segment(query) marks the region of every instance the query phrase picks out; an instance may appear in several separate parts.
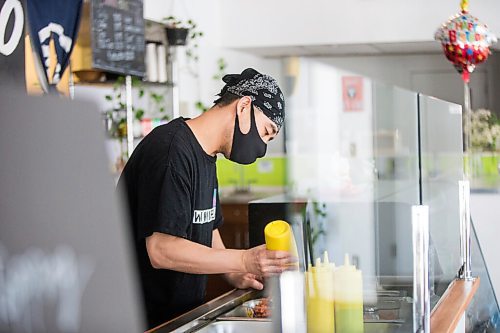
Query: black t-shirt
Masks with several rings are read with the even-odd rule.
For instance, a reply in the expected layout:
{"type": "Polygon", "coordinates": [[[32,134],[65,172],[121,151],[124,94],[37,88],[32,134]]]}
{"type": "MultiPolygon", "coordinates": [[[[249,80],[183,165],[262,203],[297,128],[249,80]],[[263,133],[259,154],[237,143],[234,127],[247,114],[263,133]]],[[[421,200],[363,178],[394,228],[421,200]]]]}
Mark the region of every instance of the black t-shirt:
{"type": "Polygon", "coordinates": [[[210,247],[212,242],[212,231],[222,225],[222,218],[218,193],[218,184],[216,174],[216,158],[205,153],[191,130],[182,118],[178,118],[165,125],[157,127],[141,141],[128,161],[120,178],[118,187],[126,190],[139,268],[149,327],[153,327],[177,316],[203,303],[206,286],[206,275],[190,274],[164,269],[156,269],[151,266],[145,244],[145,238],[156,232],[164,233],[183,238],[210,247]]]}

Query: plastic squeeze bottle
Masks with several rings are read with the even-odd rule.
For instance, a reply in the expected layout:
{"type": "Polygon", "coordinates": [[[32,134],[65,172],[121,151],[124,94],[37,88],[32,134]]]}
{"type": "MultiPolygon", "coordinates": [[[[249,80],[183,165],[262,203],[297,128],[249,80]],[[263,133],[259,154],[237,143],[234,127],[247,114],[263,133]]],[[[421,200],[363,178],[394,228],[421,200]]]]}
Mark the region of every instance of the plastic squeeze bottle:
{"type": "Polygon", "coordinates": [[[335,333],[334,302],[334,288],[333,273],[335,268],[334,264],[329,263],[328,253],[325,250],[322,263],[320,258],[316,259],[315,267],[309,266],[306,276],[307,310],[307,333],[335,333]]]}
{"type": "Polygon", "coordinates": [[[291,252],[290,253],[295,256],[298,256],[297,248],[293,232],[290,226],[286,221],[280,220],[269,222],[264,229],[266,248],[269,250],[278,250],[291,252]]]}
{"type": "Polygon", "coordinates": [[[337,267],[334,273],[335,310],[336,331],[344,333],[359,333],[364,331],[363,320],[363,300],[362,277],[361,271],[356,269],[355,265],[350,265],[349,257],[346,253],[344,265],[337,267]]]}

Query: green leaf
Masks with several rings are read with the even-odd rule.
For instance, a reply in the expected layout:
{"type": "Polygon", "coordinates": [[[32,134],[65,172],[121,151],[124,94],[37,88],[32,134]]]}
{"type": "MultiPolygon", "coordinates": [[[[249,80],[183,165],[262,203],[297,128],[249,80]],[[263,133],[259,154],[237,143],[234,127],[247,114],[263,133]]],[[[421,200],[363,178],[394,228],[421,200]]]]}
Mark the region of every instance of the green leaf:
{"type": "Polygon", "coordinates": [[[135,114],[135,118],[140,121],[140,119],[141,121],[144,115],[144,110],[142,109],[138,109],[135,114]]]}
{"type": "Polygon", "coordinates": [[[160,94],[155,93],[151,93],[151,95],[150,96],[153,101],[157,104],[159,104],[164,100],[164,96],[160,94]]]}
{"type": "Polygon", "coordinates": [[[202,112],[206,112],[208,110],[208,106],[204,105],[202,101],[199,101],[195,102],[195,108],[201,111],[202,112]]]}
{"type": "Polygon", "coordinates": [[[106,95],[105,98],[107,101],[112,101],[112,96],[110,95],[106,95]]]}
{"type": "Polygon", "coordinates": [[[166,110],[165,109],[164,107],[160,107],[159,112],[162,113],[166,110]]]}
{"type": "Polygon", "coordinates": [[[139,98],[142,98],[143,97],[145,92],[144,93],[144,89],[140,89],[139,92],[139,98]]]}
{"type": "Polygon", "coordinates": [[[141,87],[142,85],[142,80],[140,78],[133,76],[132,79],[132,86],[135,87],[141,87]]]}
{"type": "Polygon", "coordinates": [[[218,62],[219,66],[219,70],[222,71],[227,68],[227,63],[224,58],[219,58],[218,62]]]}

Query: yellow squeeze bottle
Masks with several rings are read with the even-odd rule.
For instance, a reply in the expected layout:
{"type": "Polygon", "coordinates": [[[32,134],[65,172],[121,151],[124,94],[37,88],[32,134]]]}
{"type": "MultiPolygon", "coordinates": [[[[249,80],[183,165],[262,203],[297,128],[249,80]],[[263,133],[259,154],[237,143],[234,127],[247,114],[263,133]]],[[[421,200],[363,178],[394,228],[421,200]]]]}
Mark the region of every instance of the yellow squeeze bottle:
{"type": "Polygon", "coordinates": [[[288,251],[293,255],[297,257],[298,253],[296,244],[292,229],[288,223],[282,220],[276,220],[268,223],[264,229],[266,248],[269,250],[275,250],[288,251]]]}
{"type": "Polygon", "coordinates": [[[307,333],[335,333],[334,302],[334,288],[333,273],[335,266],[329,263],[328,254],[325,250],[324,255],[323,264],[320,258],[316,259],[315,267],[309,266],[306,276],[307,313],[307,333]]]}
{"type": "Polygon", "coordinates": [[[364,331],[363,320],[363,300],[362,277],[361,271],[356,269],[355,265],[350,265],[348,256],[346,253],[344,265],[337,267],[334,273],[335,310],[335,314],[336,328],[337,332],[356,333],[361,333],[364,331]]]}

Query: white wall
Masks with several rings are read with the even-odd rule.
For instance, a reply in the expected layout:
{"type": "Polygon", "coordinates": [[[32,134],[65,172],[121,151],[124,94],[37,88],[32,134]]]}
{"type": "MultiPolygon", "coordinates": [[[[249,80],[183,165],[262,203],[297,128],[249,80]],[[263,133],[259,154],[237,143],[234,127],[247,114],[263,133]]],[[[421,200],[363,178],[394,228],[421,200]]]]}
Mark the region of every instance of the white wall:
{"type": "MultiPolygon", "coordinates": [[[[252,1],[232,0],[144,0],[144,14],[146,18],[158,21],[169,15],[194,19],[205,34],[200,41],[200,60],[198,64],[198,78],[189,75],[184,67],[180,77],[181,115],[189,117],[197,115],[194,102],[201,99],[205,104],[211,104],[223,83],[212,79],[217,70],[217,58],[224,57],[228,64],[227,72],[237,73],[247,67],[251,67],[274,76],[283,85],[281,59],[267,59],[229,49],[241,47],[320,44],[425,41],[432,40],[436,27],[458,9],[458,1],[444,0],[436,1],[361,0],[337,1],[315,0],[306,2],[295,0],[252,1]]],[[[433,55],[340,57],[319,59],[343,69],[408,89],[418,91],[460,104],[463,98],[462,83],[459,76],[442,54],[433,55]]],[[[473,98],[473,108],[486,107],[500,114],[500,65],[499,54],[494,54],[487,63],[480,66],[472,76],[473,98]]],[[[489,23],[493,31],[500,32],[500,21],[495,17],[500,11],[500,2],[492,0],[471,2],[471,12],[485,22],[489,23]]],[[[282,153],[283,136],[281,135],[268,146],[271,153],[282,153]]],[[[186,64],[185,59],[180,58],[181,64],[186,64]]]]}
{"type": "MultiPolygon", "coordinates": [[[[180,81],[181,93],[181,100],[186,101],[200,97],[207,103],[214,100],[214,95],[218,93],[223,86],[222,81],[216,81],[211,78],[217,71],[217,59],[221,57],[225,58],[228,64],[227,72],[240,72],[247,67],[254,67],[258,70],[279,78],[281,74],[281,68],[280,61],[275,59],[265,59],[240,52],[225,49],[221,44],[221,32],[226,26],[221,24],[221,9],[219,0],[179,0],[175,1],[153,0],[144,0],[144,15],[146,19],[158,21],[167,16],[173,15],[182,19],[191,18],[198,24],[198,28],[206,35],[200,39],[200,58],[198,66],[199,79],[195,79],[184,70],[181,75],[180,81]]],[[[186,115],[193,115],[195,110],[189,107],[186,115]]],[[[181,67],[185,67],[185,58],[180,58],[181,67]]]]}
{"type": "MultiPolygon", "coordinates": [[[[426,42],[433,41],[435,30],[451,16],[459,11],[459,0],[429,0],[411,1],[389,0],[354,0],[344,1],[318,0],[305,1],[295,0],[252,1],[236,0],[220,0],[221,38],[222,45],[231,48],[240,49],[258,47],[276,47],[316,45],[415,42],[426,42]]],[[[381,81],[457,103],[463,104],[463,85],[460,77],[442,54],[427,55],[354,57],[332,57],[328,62],[346,70],[362,74],[381,81]]],[[[473,91],[473,108],[490,108],[500,116],[500,59],[500,52],[491,56],[487,63],[479,66],[472,76],[471,86],[473,91]]],[[[489,25],[490,30],[500,37],[500,21],[497,16],[500,11],[500,2],[494,0],[470,1],[470,13],[489,25]]],[[[500,50],[500,42],[495,47],[500,50]]]]}
{"type": "MultiPolygon", "coordinates": [[[[341,57],[317,57],[318,60],[349,71],[355,72],[386,83],[422,93],[459,104],[463,104],[463,83],[460,76],[442,54],[424,54],[422,55],[408,55],[341,57]]],[[[471,87],[473,108],[489,108],[500,115],[500,53],[494,53],[486,63],[479,66],[471,76],[471,87]]]]}
{"type": "MultiPolygon", "coordinates": [[[[215,96],[223,86],[222,80],[217,81],[212,78],[217,72],[217,59],[223,57],[228,64],[226,73],[239,73],[247,67],[253,67],[259,71],[274,76],[281,84],[281,61],[277,59],[267,59],[224,48],[221,42],[223,30],[229,27],[222,22],[221,9],[221,2],[217,0],[179,0],[175,1],[155,0],[144,0],[144,15],[146,19],[158,21],[170,15],[183,19],[191,18],[197,23],[200,30],[206,35],[200,39],[200,44],[198,68],[198,78],[193,77],[185,69],[185,58],[179,59],[180,66],[184,68],[181,72],[179,80],[181,107],[181,115],[189,117],[197,116],[198,112],[194,107],[196,101],[201,100],[209,106],[216,98],[215,96]]],[[[278,135],[277,139],[269,143],[268,153],[281,153],[283,149],[283,135],[278,135]]],[[[232,29],[238,31],[242,25],[238,25],[232,29]]]]}
{"type": "MultiPolygon", "coordinates": [[[[301,45],[312,45],[420,41],[431,41],[437,28],[452,15],[459,11],[459,0],[424,0],[412,1],[390,0],[351,0],[345,1],[333,0],[312,0],[308,1],[298,0],[221,0],[221,20],[223,24],[222,35],[223,45],[230,47],[280,46],[301,45]]],[[[500,36],[500,21],[497,16],[500,11],[500,2],[496,0],[470,1],[470,12],[483,22],[488,23],[492,31],[500,36]]]]}

